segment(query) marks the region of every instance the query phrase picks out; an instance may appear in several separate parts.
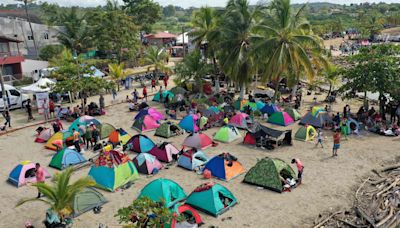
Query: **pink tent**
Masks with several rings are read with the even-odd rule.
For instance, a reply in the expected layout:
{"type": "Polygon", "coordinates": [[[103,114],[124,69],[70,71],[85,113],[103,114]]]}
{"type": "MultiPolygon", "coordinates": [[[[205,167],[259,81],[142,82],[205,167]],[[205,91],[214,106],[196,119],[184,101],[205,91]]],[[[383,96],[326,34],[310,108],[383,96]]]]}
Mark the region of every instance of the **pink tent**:
{"type": "Polygon", "coordinates": [[[198,149],[204,149],[212,145],[212,141],[210,137],[202,133],[194,133],[190,135],[184,140],[183,145],[186,146],[198,149]]]}
{"type": "Polygon", "coordinates": [[[177,154],[179,154],[179,150],[173,145],[169,143],[165,143],[161,145],[157,147],[158,146],[152,147],[154,148],[147,153],[149,153],[154,156],[161,161],[166,162],[170,162],[173,160],[172,155],[177,154]]]}
{"type": "Polygon", "coordinates": [[[51,131],[51,129],[49,128],[44,128],[37,136],[35,140],[35,142],[39,143],[43,143],[48,141],[48,139],[52,136],[51,131]]]}
{"type": "Polygon", "coordinates": [[[163,168],[163,166],[158,159],[154,156],[148,153],[141,153],[133,159],[133,162],[137,168],[140,173],[149,174],[153,174],[155,170],[159,170],[163,168]]]}
{"type": "Polygon", "coordinates": [[[160,125],[154,118],[149,115],[145,115],[147,116],[143,116],[135,120],[132,126],[132,128],[140,132],[150,131],[153,130],[157,129],[160,125]]]}
{"type": "MultiPolygon", "coordinates": [[[[25,185],[28,183],[36,183],[37,181],[36,177],[35,176],[35,166],[36,164],[30,161],[24,161],[19,164],[10,172],[9,176],[8,181],[18,187],[25,185]]],[[[44,171],[45,178],[50,178],[51,176],[45,167],[42,167],[44,171]]]]}
{"type": "Polygon", "coordinates": [[[153,117],[156,121],[164,120],[165,119],[164,115],[154,108],[149,108],[148,110],[148,114],[153,117]]]}
{"type": "Polygon", "coordinates": [[[250,120],[248,115],[244,113],[238,113],[229,120],[229,125],[235,126],[235,127],[244,129],[248,128],[248,124],[250,120]]]}

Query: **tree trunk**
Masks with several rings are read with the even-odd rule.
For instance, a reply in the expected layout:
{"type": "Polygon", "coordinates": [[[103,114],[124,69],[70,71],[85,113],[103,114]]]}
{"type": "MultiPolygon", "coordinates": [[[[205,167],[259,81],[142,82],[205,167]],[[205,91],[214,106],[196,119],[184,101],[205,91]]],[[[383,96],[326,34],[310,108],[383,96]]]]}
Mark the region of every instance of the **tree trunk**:
{"type": "Polygon", "coordinates": [[[386,120],[385,111],[385,105],[384,94],[383,96],[380,92],[379,94],[379,111],[382,118],[382,120],[386,120]]]}
{"type": "Polygon", "coordinates": [[[214,73],[215,77],[216,75],[215,85],[216,85],[215,87],[216,93],[219,93],[220,89],[219,75],[218,72],[216,59],[217,58],[213,57],[214,73]]]}
{"type": "Polygon", "coordinates": [[[244,98],[244,96],[246,88],[244,84],[242,86],[241,84],[240,91],[240,100],[243,100],[244,98]]]}
{"type": "Polygon", "coordinates": [[[278,80],[275,85],[275,91],[272,102],[275,103],[278,97],[279,91],[279,80],[278,80]]]}
{"type": "Polygon", "coordinates": [[[368,103],[367,95],[367,91],[364,91],[364,93],[363,104],[367,111],[369,107],[368,108],[368,104],[367,101],[368,103]]]}
{"type": "Polygon", "coordinates": [[[28,12],[27,0],[24,0],[25,11],[27,18],[28,22],[31,32],[32,40],[34,45],[36,57],[38,60],[39,56],[38,50],[35,38],[32,27],[30,19],[28,12]]]}

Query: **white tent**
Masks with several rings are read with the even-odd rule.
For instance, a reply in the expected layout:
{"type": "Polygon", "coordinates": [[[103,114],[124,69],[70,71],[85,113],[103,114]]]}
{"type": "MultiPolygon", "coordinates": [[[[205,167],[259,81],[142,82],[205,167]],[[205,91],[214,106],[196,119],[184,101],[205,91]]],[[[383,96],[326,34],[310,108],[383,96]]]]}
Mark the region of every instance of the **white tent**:
{"type": "Polygon", "coordinates": [[[182,34],[179,34],[176,40],[176,44],[178,45],[182,45],[183,44],[183,40],[187,46],[189,42],[189,39],[188,32],[186,32],[182,34]],[[183,39],[184,37],[184,41],[183,39]]]}
{"type": "Polygon", "coordinates": [[[38,81],[32,84],[21,88],[22,92],[29,93],[35,93],[46,92],[50,91],[50,87],[54,85],[56,82],[50,79],[46,78],[40,78],[38,81]]]}

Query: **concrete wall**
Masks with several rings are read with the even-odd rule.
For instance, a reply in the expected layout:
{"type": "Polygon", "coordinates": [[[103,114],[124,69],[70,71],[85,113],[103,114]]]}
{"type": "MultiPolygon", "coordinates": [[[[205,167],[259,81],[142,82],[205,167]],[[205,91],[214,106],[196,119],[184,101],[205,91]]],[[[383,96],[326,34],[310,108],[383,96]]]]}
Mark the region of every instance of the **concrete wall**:
{"type": "MultiPolygon", "coordinates": [[[[0,17],[0,34],[12,38],[18,39],[24,42],[19,44],[20,51],[24,55],[31,56],[35,56],[33,39],[32,41],[28,37],[32,35],[29,27],[29,23],[24,19],[18,18],[4,17],[0,17]]],[[[61,28],[58,26],[49,26],[42,24],[31,23],[34,35],[39,51],[41,47],[51,44],[59,44],[58,37],[57,39],[58,32],[61,28]]]]}
{"type": "Polygon", "coordinates": [[[25,61],[21,63],[22,69],[22,74],[29,77],[33,76],[35,70],[37,71],[41,69],[46,68],[50,65],[49,64],[47,61],[34,60],[30,59],[25,59],[25,61]]]}

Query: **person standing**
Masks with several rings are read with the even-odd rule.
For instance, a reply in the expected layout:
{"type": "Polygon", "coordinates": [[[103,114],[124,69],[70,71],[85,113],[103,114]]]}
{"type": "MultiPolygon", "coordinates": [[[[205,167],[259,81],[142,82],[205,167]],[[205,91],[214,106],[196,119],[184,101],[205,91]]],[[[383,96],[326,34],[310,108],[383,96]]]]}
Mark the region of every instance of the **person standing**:
{"type": "Polygon", "coordinates": [[[72,129],[73,135],[73,142],[76,150],[77,150],[80,154],[81,150],[79,142],[80,138],[80,133],[74,128],[72,129]]]}
{"type": "Polygon", "coordinates": [[[136,89],[134,89],[133,93],[132,91],[133,101],[135,103],[137,103],[138,99],[138,93],[136,89]]]}
{"type": "Polygon", "coordinates": [[[28,114],[28,123],[30,120],[34,120],[32,113],[32,110],[31,101],[32,100],[28,99],[26,104],[25,107],[28,114]]]}
{"type": "Polygon", "coordinates": [[[296,164],[296,165],[298,172],[298,176],[297,185],[300,185],[302,181],[302,176],[304,168],[304,167],[301,161],[299,160],[301,159],[297,159],[293,158],[291,162],[292,164],[296,164]]]}
{"type": "Polygon", "coordinates": [[[147,90],[145,85],[143,88],[143,98],[147,103],[147,90]]]}
{"type": "Polygon", "coordinates": [[[49,106],[49,102],[48,104],[47,99],[44,99],[43,102],[42,106],[43,112],[44,117],[46,122],[47,122],[50,117],[49,106]]]}
{"type": "Polygon", "coordinates": [[[104,97],[101,93],[99,99],[99,105],[101,110],[105,108],[104,97]]]}
{"type": "Polygon", "coordinates": [[[93,142],[92,137],[93,139],[92,133],[92,129],[89,125],[87,128],[86,126],[86,131],[84,135],[84,137],[86,141],[86,148],[88,151],[89,147],[89,143],[90,145],[90,147],[93,148],[93,142]]]}
{"type": "MultiPolygon", "coordinates": [[[[44,183],[45,181],[45,173],[43,167],[40,166],[40,163],[36,163],[35,168],[35,174],[37,183],[44,183]]],[[[37,198],[40,198],[41,197],[41,193],[39,189],[38,190],[38,194],[37,198]]]]}
{"type": "Polygon", "coordinates": [[[55,105],[53,100],[51,99],[49,99],[49,117],[53,117],[54,119],[55,115],[55,105]]]}
{"type": "Polygon", "coordinates": [[[2,112],[2,114],[6,122],[5,121],[4,126],[2,130],[5,130],[7,126],[8,123],[8,127],[11,128],[11,118],[8,110],[6,110],[2,112]]]}
{"type": "Polygon", "coordinates": [[[340,147],[340,145],[341,135],[340,130],[336,130],[336,131],[333,136],[333,153],[332,157],[337,156],[337,152],[340,147]]]}
{"type": "Polygon", "coordinates": [[[84,137],[86,132],[86,126],[80,125],[78,123],[77,127],[78,125],[78,131],[82,137],[83,143],[84,144],[86,144],[86,138],[84,137]]]}
{"type": "Polygon", "coordinates": [[[115,88],[112,89],[113,103],[114,103],[116,99],[117,95],[117,92],[115,88]]]}
{"type": "Polygon", "coordinates": [[[323,145],[323,132],[319,129],[318,128],[317,135],[317,144],[314,146],[316,147],[320,144],[322,148],[324,148],[323,145]]]}
{"type": "Polygon", "coordinates": [[[151,80],[151,84],[152,88],[151,86],[152,93],[154,88],[156,91],[156,80],[154,78],[151,80]]]}
{"type": "Polygon", "coordinates": [[[164,96],[163,98],[164,93],[163,95],[164,92],[162,87],[161,85],[159,90],[160,96],[160,103],[163,102],[164,96]]]}
{"type": "Polygon", "coordinates": [[[165,88],[167,89],[168,81],[169,78],[167,73],[166,73],[163,79],[165,88]]]}

